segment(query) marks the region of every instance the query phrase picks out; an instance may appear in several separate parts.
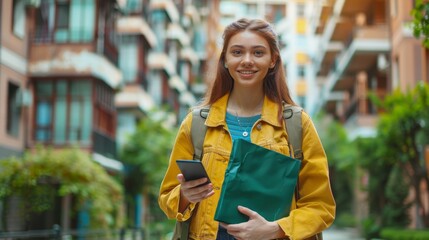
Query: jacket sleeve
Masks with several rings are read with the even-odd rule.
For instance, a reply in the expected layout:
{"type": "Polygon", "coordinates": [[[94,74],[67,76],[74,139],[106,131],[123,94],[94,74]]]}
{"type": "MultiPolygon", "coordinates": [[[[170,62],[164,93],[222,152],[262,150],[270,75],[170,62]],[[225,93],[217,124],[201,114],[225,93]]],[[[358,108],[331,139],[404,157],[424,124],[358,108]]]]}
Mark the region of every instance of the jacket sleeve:
{"type": "Polygon", "coordinates": [[[331,190],[327,158],[321,142],[314,125],[309,116],[304,111],[302,115],[303,137],[303,145],[302,143],[303,157],[298,184],[300,197],[296,203],[296,208],[292,207],[290,215],[277,221],[280,226],[286,234],[292,240],[305,239],[314,235],[328,228],[332,223],[335,217],[336,204],[331,190]]]}
{"type": "Polygon", "coordinates": [[[195,208],[195,204],[191,203],[183,213],[178,212],[180,197],[180,185],[177,179],[177,175],[181,172],[175,161],[178,159],[192,159],[194,151],[190,135],[190,128],[192,120],[192,114],[190,111],[181,124],[175,140],[169,161],[168,167],[160,187],[158,199],[159,206],[169,219],[176,219],[179,221],[186,221],[191,215],[192,210],[195,208]]]}

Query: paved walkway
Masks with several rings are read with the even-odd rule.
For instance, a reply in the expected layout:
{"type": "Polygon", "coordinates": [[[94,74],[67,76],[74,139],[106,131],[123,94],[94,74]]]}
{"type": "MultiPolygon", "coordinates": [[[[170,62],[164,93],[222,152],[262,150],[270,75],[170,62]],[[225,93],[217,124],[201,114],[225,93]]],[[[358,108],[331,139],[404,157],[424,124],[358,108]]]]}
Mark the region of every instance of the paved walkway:
{"type": "Polygon", "coordinates": [[[328,229],[323,232],[323,239],[326,240],[364,240],[364,238],[360,236],[358,231],[355,229],[348,228],[344,229],[333,228],[333,227],[328,229]]]}

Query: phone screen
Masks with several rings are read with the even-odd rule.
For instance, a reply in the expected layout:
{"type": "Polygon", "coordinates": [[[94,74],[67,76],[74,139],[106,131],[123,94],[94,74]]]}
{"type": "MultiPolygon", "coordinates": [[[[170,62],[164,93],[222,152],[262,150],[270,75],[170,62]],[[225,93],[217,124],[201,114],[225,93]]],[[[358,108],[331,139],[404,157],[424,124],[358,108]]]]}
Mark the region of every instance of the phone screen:
{"type": "Polygon", "coordinates": [[[197,160],[176,160],[176,162],[182,173],[183,174],[186,181],[194,180],[206,177],[208,180],[205,184],[210,183],[210,181],[207,173],[201,161],[197,160]]]}

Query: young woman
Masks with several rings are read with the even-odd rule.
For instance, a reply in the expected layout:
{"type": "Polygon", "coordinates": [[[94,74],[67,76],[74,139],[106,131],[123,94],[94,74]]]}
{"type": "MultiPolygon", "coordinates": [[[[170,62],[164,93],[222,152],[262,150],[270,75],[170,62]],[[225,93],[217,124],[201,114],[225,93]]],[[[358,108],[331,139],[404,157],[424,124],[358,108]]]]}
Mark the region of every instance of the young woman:
{"type": "Polygon", "coordinates": [[[289,216],[271,222],[266,220],[256,212],[243,206],[238,206],[238,210],[249,217],[248,222],[227,225],[213,220],[218,202],[225,173],[228,163],[233,141],[238,138],[242,138],[269,149],[289,155],[289,147],[283,119],[282,104],[284,102],[294,105],[287,86],[276,35],[271,25],[263,20],[240,19],[227,26],[224,32],[224,45],[219,59],[216,76],[206,95],[202,105],[211,107],[205,123],[208,128],[204,141],[202,162],[212,183],[204,185],[206,178],[186,182],[175,162],[178,159],[193,159],[193,147],[190,135],[190,127],[192,123],[192,113],[188,115],[181,124],[170,159],[170,163],[160,188],[159,205],[169,218],[184,221],[192,217],[188,239],[273,239],[277,238],[308,239],[330,226],[335,217],[335,202],[330,189],[327,159],[315,128],[309,116],[303,111],[302,118],[302,144],[303,158],[299,175],[299,201],[293,201],[289,216]]]}

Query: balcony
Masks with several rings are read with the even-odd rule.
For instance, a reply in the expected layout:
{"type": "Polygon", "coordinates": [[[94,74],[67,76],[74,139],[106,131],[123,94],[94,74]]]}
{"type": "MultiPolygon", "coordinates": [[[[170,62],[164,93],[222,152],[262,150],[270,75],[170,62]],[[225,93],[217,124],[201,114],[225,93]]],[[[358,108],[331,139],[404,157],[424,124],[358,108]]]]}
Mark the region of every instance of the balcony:
{"type": "Polygon", "coordinates": [[[100,79],[114,89],[118,88],[122,80],[122,75],[120,71],[116,66],[118,52],[116,48],[110,39],[112,39],[112,31],[106,29],[104,37],[104,41],[99,41],[93,38],[92,34],[86,32],[46,31],[48,32],[37,31],[30,34],[29,49],[29,61],[28,72],[30,77],[62,76],[91,76],[100,79]],[[98,42],[103,42],[102,46],[98,42]]]}
{"type": "Polygon", "coordinates": [[[157,46],[158,42],[158,40],[155,34],[150,27],[146,22],[141,16],[127,16],[125,17],[121,17],[117,20],[116,25],[117,30],[119,34],[124,34],[135,35],[140,34],[144,36],[149,45],[153,48],[157,46]]]}
{"type": "Polygon", "coordinates": [[[383,25],[379,26],[374,26],[355,28],[348,38],[350,39],[346,44],[346,48],[337,56],[330,69],[325,88],[324,96],[328,98],[330,92],[350,89],[354,83],[354,78],[359,71],[366,71],[377,65],[377,59],[380,54],[387,54],[390,50],[390,44],[388,37],[387,27],[383,25]]]}
{"type": "Polygon", "coordinates": [[[117,157],[116,142],[115,140],[99,131],[93,131],[93,142],[92,151],[99,154],[109,158],[115,158],[117,157]]]}

